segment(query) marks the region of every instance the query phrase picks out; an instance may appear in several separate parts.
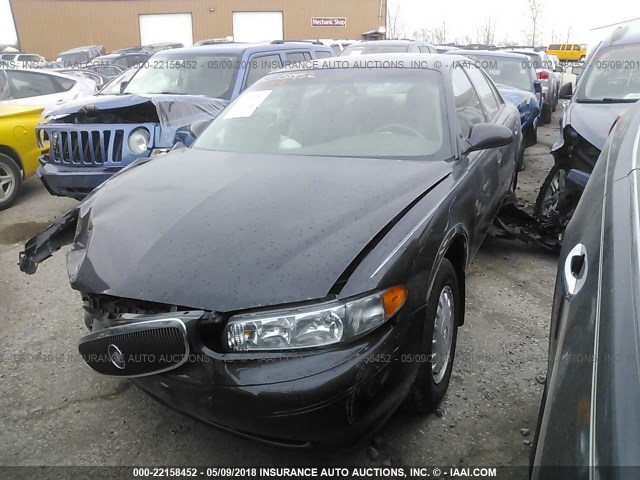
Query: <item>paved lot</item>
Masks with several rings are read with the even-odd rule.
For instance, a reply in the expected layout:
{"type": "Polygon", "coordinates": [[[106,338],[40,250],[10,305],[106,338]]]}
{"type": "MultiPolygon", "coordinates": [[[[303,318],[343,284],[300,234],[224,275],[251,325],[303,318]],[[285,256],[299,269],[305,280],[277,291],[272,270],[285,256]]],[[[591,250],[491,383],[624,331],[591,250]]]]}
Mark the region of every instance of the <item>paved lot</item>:
{"type": "MultiPolygon", "coordinates": [[[[75,357],[77,338],[85,333],[78,293],[69,289],[64,255],[58,254],[43,264],[35,276],[22,275],[15,264],[23,242],[73,206],[76,201],[50,197],[36,178],[26,182],[24,195],[12,209],[0,213],[0,335],[3,344],[0,363],[0,465],[229,465],[254,464],[379,465],[383,464],[442,465],[526,465],[543,387],[535,378],[545,374],[548,326],[557,258],[517,242],[487,239],[469,271],[466,325],[459,332],[457,355],[449,394],[437,414],[417,416],[398,411],[375,436],[376,452],[364,444],[345,454],[329,458],[271,448],[220,431],[161,406],[126,381],[98,376],[85,366],[66,357],[75,357]],[[37,353],[49,356],[38,360],[37,353]]],[[[561,105],[551,124],[539,130],[539,144],[527,150],[526,169],[521,176],[519,195],[530,202],[552,164],[548,146],[556,139],[561,105]]]]}

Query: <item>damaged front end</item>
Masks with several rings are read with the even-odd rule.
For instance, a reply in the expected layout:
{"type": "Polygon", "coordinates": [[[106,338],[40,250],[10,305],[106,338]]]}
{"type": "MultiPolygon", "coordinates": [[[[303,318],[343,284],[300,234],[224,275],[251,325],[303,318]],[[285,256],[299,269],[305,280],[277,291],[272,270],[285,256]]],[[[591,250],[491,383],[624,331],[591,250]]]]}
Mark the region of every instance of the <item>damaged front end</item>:
{"type": "Polygon", "coordinates": [[[188,146],[195,139],[188,127],[194,123],[215,118],[226,106],[228,102],[196,95],[104,95],[72,103],[47,115],[46,122],[37,127],[37,136],[40,147],[46,150],[40,161],[38,176],[51,194],[81,199],[113,175],[134,161],[167,151],[179,141],[188,146]]]}

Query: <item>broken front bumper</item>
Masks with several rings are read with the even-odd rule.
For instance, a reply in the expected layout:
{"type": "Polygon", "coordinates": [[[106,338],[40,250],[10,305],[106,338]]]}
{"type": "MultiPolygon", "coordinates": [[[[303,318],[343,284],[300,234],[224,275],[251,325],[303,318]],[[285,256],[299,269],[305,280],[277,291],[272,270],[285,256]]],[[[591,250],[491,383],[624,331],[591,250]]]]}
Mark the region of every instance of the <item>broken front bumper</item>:
{"type": "Polygon", "coordinates": [[[117,326],[109,327],[107,323],[94,322],[94,332],[80,340],[80,352],[89,366],[102,373],[131,377],[132,381],[150,395],[171,407],[221,428],[268,443],[299,448],[314,446],[331,449],[349,446],[373,432],[400,404],[408,392],[417,371],[418,363],[403,360],[400,353],[407,347],[398,345],[399,337],[415,345],[420,336],[409,332],[422,323],[410,317],[385,325],[356,341],[329,349],[276,353],[216,353],[204,345],[202,333],[214,315],[200,310],[147,316],[125,314],[112,322],[117,326]],[[173,328],[173,332],[159,331],[173,328]]]}
{"type": "Polygon", "coordinates": [[[36,172],[38,176],[51,195],[69,197],[81,200],[87,196],[92,191],[122,169],[124,167],[109,167],[80,169],[76,167],[67,167],[46,163],[36,172]]]}

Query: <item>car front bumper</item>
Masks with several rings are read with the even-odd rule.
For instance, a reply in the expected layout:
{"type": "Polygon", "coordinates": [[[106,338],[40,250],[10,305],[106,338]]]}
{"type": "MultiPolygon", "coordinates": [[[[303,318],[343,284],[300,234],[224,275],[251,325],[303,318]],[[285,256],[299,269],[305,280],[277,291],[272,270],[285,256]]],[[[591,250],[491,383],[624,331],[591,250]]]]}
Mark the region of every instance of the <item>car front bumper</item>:
{"type": "Polygon", "coordinates": [[[37,171],[37,175],[51,195],[69,197],[80,200],[87,196],[89,193],[116,173],[122,169],[113,167],[105,168],[87,168],[67,167],[48,163],[44,163],[37,171]]]}
{"type": "MultiPolygon", "coordinates": [[[[176,368],[168,369],[163,365],[164,372],[135,376],[132,381],[151,396],[177,410],[224,429],[265,442],[282,446],[302,448],[316,447],[329,450],[345,448],[370,435],[395,411],[407,394],[417,374],[422,322],[415,318],[419,313],[403,318],[396,318],[359,339],[323,350],[291,351],[284,353],[219,353],[211,350],[202,343],[201,333],[207,321],[207,314],[190,314],[170,314],[185,325],[188,358],[183,362],[176,356],[176,368]]],[[[94,323],[94,332],[80,340],[81,354],[86,355],[85,341],[101,335],[104,346],[112,341],[125,353],[139,353],[130,339],[115,338],[123,332],[116,327],[96,331],[94,323]]],[[[135,324],[143,330],[146,320],[135,324]]]]}

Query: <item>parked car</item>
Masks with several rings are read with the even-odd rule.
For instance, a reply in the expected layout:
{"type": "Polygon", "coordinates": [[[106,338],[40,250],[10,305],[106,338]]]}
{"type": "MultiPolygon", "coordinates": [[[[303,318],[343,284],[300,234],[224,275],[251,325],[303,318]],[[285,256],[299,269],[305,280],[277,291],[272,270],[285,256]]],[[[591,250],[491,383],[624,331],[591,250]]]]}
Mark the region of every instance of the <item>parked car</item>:
{"type": "Polygon", "coordinates": [[[319,41],[323,44],[330,47],[334,55],[334,56],[338,56],[346,48],[350,45],[359,42],[356,40],[352,40],[344,39],[340,40],[336,39],[320,39],[319,41]]]}
{"type": "Polygon", "coordinates": [[[340,54],[340,56],[345,56],[365,54],[386,53],[398,53],[402,52],[411,53],[437,53],[436,49],[430,43],[408,40],[376,40],[374,41],[362,41],[354,43],[346,47],[340,54]]]}
{"type": "Polygon", "coordinates": [[[13,53],[0,53],[0,64],[6,67],[11,68],[25,68],[32,64],[40,62],[47,62],[42,56],[35,54],[13,53]]]}
{"type": "Polygon", "coordinates": [[[185,46],[181,43],[164,42],[166,43],[160,43],[150,44],[143,46],[140,52],[152,55],[160,51],[172,49],[182,48],[185,46]]]}
{"type": "Polygon", "coordinates": [[[42,107],[34,106],[0,105],[0,211],[8,208],[14,203],[20,193],[23,181],[34,175],[39,164],[38,159],[41,153],[36,141],[35,128],[41,117],[42,107]]]}
{"type": "Polygon", "coordinates": [[[320,51],[331,55],[329,47],[307,43],[268,44],[230,43],[168,50],[154,55],[146,68],[135,69],[117,83],[108,85],[100,95],[67,105],[57,111],[47,112],[48,121],[39,127],[44,139],[51,140],[49,149],[41,159],[42,166],[38,171],[38,176],[51,194],[81,199],[108,178],[137,159],[168,151],[178,141],[188,145],[194,139],[188,127],[195,122],[210,120],[241,92],[267,73],[289,63],[315,59],[320,51]]]}
{"type": "MultiPolygon", "coordinates": [[[[532,479],[539,480],[556,478],[559,470],[563,477],[579,480],[597,478],[632,479],[640,462],[640,352],[638,348],[640,320],[637,301],[638,281],[640,277],[639,196],[640,187],[639,164],[640,104],[635,104],[617,120],[603,148],[573,216],[565,232],[556,281],[549,337],[549,363],[532,454],[532,479]]],[[[569,183],[585,176],[573,169],[568,176],[569,183]]]]}
{"type": "MultiPolygon", "coordinates": [[[[174,408],[231,431],[283,446],[337,448],[351,444],[376,429],[401,404],[420,413],[435,408],[445,395],[452,370],[458,329],[464,320],[465,270],[477,251],[515,176],[516,154],[520,143],[519,115],[513,106],[503,102],[490,79],[476,67],[450,68],[459,57],[439,56],[440,69],[358,68],[357,58],[320,60],[309,69],[300,64],[266,76],[239,97],[199,136],[193,146],[129,168],[106,182],[74,210],[28,242],[19,259],[22,271],[33,273],[38,263],[76,236],[67,264],[71,285],[82,294],[91,333],[79,341],[80,354],[96,372],[130,378],[143,389],[174,408]]],[[[402,59],[421,61],[420,55],[374,55],[371,60],[393,64],[402,59]]]]}
{"type": "Polygon", "coordinates": [[[555,44],[551,44],[547,47],[546,52],[548,54],[557,56],[562,61],[585,61],[587,54],[586,44],[557,43],[555,44]]]}
{"type": "Polygon", "coordinates": [[[60,53],[56,59],[57,66],[63,68],[70,68],[81,67],[83,66],[94,58],[106,53],[103,46],[97,45],[87,46],[74,48],[60,53]]]}
{"type": "Polygon", "coordinates": [[[495,83],[503,98],[515,105],[519,112],[521,120],[521,125],[526,147],[537,144],[537,127],[542,105],[540,81],[536,77],[536,73],[527,56],[515,53],[499,51],[470,51],[457,49],[448,53],[469,57],[478,63],[495,83]]]}
{"type": "Polygon", "coordinates": [[[47,70],[17,69],[0,69],[0,105],[35,105],[47,108],[61,105],[72,100],[92,95],[96,92],[96,84],[93,80],[47,70]]]}
{"type": "Polygon", "coordinates": [[[538,80],[540,80],[542,87],[543,106],[540,120],[544,123],[551,123],[552,113],[556,110],[559,98],[559,92],[560,86],[555,75],[555,66],[553,62],[544,51],[538,51],[521,49],[523,50],[512,50],[512,51],[529,56],[532,65],[536,70],[538,80]]]}
{"type": "Polygon", "coordinates": [[[566,174],[571,168],[591,173],[603,147],[608,134],[616,118],[640,98],[640,70],[636,68],[628,68],[640,55],[640,28],[632,29],[628,27],[620,27],[596,47],[586,63],[574,94],[571,82],[563,87],[562,96],[571,98],[564,110],[561,122],[561,136],[551,149],[555,164],[544,181],[537,198],[534,215],[542,219],[553,215],[556,209],[559,193],[563,187],[566,174]]]}

